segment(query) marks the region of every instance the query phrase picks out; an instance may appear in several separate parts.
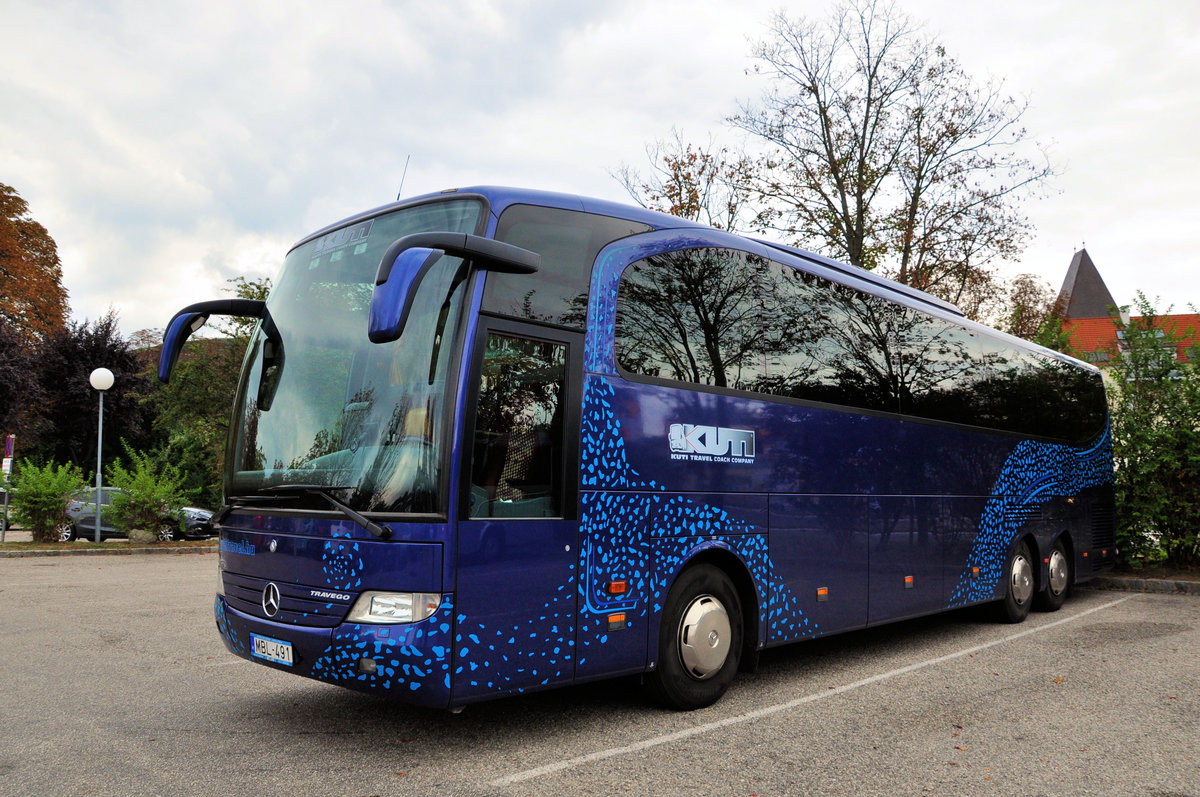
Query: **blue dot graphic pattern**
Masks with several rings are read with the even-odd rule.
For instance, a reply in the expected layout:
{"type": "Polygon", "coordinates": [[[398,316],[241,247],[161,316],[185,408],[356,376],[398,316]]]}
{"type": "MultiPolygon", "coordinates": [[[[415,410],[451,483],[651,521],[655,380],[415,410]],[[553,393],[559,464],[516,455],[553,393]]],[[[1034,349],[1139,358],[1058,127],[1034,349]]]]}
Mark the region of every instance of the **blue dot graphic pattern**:
{"type": "Polygon", "coordinates": [[[240,656],[248,656],[247,640],[243,639],[237,631],[229,622],[226,612],[226,605],[224,599],[218,595],[214,601],[214,614],[219,634],[230,651],[240,656]]]}
{"type": "Polygon", "coordinates": [[[948,605],[955,607],[992,599],[1004,576],[1009,549],[1030,513],[1053,498],[1075,496],[1086,488],[1109,483],[1112,479],[1112,450],[1110,433],[1106,430],[1092,446],[1084,449],[1070,446],[1027,440],[1019,443],[1005,462],[984,509],[978,534],[948,605]]]}
{"type": "Polygon", "coordinates": [[[457,628],[454,643],[456,657],[454,675],[456,682],[472,688],[501,692],[523,692],[528,686],[512,684],[521,683],[542,686],[573,676],[573,655],[575,641],[571,634],[574,618],[575,565],[571,565],[568,582],[558,587],[554,598],[545,604],[538,614],[516,624],[492,627],[461,614],[457,618],[457,628]]]}
{"type": "Polygon", "coordinates": [[[643,533],[649,524],[654,505],[661,500],[660,496],[622,493],[586,492],[581,497],[580,566],[583,577],[579,581],[578,614],[579,665],[586,664],[591,651],[608,641],[608,615],[618,613],[625,613],[627,628],[623,633],[645,632],[647,617],[646,603],[630,596],[643,596],[647,594],[650,553],[647,536],[643,533]],[[614,580],[624,580],[628,587],[622,595],[609,595],[606,584],[614,580]]]}
{"type": "Polygon", "coordinates": [[[619,421],[613,408],[614,390],[606,379],[593,375],[586,379],[582,435],[583,487],[604,487],[628,492],[588,491],[582,495],[580,610],[579,634],[581,663],[587,660],[588,650],[607,641],[606,617],[610,612],[634,609],[636,601],[619,602],[603,595],[603,583],[617,574],[630,582],[629,596],[644,595],[650,600],[626,618],[632,630],[647,621],[647,612],[661,613],[668,588],[683,565],[699,552],[712,547],[732,553],[747,566],[755,582],[760,626],[767,629],[769,642],[799,639],[820,633],[817,624],[805,616],[794,593],[773,573],[766,532],[720,508],[682,496],[668,496],[654,480],[644,478],[629,464],[619,421]]]}
{"type": "Polygon", "coordinates": [[[452,621],[454,617],[454,605],[447,595],[437,612],[427,620],[412,624],[388,625],[344,625],[334,630],[329,648],[312,664],[311,673],[314,678],[338,685],[371,691],[398,691],[407,694],[410,702],[444,703],[449,692],[452,649],[452,621]],[[375,672],[359,672],[357,664],[363,657],[376,661],[375,672]]]}
{"type": "Polygon", "coordinates": [[[332,532],[331,538],[324,543],[321,559],[322,569],[327,586],[339,591],[357,590],[363,586],[361,576],[365,567],[359,543],[351,538],[351,533],[348,529],[340,531],[335,527],[332,532]]]}

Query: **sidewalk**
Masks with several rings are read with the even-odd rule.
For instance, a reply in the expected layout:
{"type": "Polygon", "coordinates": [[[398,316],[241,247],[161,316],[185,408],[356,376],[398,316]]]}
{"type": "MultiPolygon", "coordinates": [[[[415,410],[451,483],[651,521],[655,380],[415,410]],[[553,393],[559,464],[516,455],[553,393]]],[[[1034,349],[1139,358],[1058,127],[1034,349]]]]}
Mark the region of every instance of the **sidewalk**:
{"type": "MultiPolygon", "coordinates": [[[[218,544],[216,538],[211,539],[211,544],[182,546],[167,544],[131,547],[125,538],[105,540],[102,548],[75,547],[75,543],[62,543],[61,547],[47,550],[6,550],[0,546],[0,558],[50,557],[61,556],[92,556],[146,554],[184,554],[209,553],[218,551],[218,544]]],[[[19,529],[10,529],[4,533],[4,543],[32,543],[31,531],[19,529]]]]}

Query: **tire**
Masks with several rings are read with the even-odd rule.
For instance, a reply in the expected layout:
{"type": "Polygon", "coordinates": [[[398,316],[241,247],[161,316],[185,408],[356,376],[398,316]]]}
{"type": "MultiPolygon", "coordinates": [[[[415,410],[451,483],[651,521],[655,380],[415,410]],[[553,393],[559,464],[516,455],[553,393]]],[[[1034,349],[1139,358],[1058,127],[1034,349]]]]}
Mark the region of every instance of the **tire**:
{"type": "Polygon", "coordinates": [[[159,526],[156,535],[158,542],[169,542],[182,538],[177,524],[167,521],[163,521],[159,526]]]}
{"type": "Polygon", "coordinates": [[[1027,544],[1023,540],[1012,553],[1005,569],[1005,580],[1006,584],[1005,597],[996,606],[996,619],[1002,622],[1013,623],[1022,622],[1029,614],[1034,597],[1036,582],[1033,561],[1027,544]]]}
{"type": "Polygon", "coordinates": [[[1049,557],[1047,577],[1044,589],[1036,595],[1035,606],[1040,611],[1049,612],[1056,611],[1061,608],[1070,593],[1073,579],[1072,563],[1061,540],[1055,542],[1050,552],[1049,557]]]}
{"type": "Polygon", "coordinates": [[[727,575],[714,565],[701,564],[689,568],[682,573],[668,593],[659,633],[658,667],[647,676],[650,693],[662,704],[677,710],[693,710],[713,704],[725,693],[737,672],[742,648],[743,628],[741,607],[735,588],[727,575]]]}
{"type": "Polygon", "coordinates": [[[57,538],[61,542],[69,542],[77,539],[77,529],[73,523],[62,523],[57,526],[55,530],[57,538]]]}

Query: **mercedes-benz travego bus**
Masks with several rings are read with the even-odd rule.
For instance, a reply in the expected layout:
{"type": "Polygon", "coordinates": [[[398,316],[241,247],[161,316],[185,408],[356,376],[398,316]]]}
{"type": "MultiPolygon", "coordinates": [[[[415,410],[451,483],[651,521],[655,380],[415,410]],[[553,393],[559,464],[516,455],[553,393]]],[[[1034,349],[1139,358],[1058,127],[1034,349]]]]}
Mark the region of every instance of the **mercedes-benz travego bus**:
{"type": "Polygon", "coordinates": [[[191,305],[168,325],[159,374],[166,381],[186,338],[214,313],[260,319],[242,369],[227,452],[214,620],[228,650],[266,666],[411,703],[446,708],[537,689],[639,672],[664,703],[684,710],[712,704],[765,648],[990,601],[1002,620],[1021,621],[1033,606],[1048,610],[1115,559],[1111,454],[1103,381],[1089,365],[974,323],[945,301],[815,254],[735,235],[644,209],[572,196],[493,186],[444,191],[372,210],[313,233],[291,248],[268,301],[222,300],[191,305]]]}

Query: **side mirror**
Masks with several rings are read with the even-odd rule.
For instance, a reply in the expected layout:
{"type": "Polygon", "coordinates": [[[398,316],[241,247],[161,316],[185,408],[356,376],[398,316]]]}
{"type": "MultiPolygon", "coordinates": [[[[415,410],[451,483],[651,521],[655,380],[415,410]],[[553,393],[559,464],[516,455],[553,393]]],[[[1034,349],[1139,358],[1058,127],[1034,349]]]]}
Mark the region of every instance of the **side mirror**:
{"type": "Polygon", "coordinates": [[[372,295],[369,317],[368,336],[372,343],[383,343],[398,339],[404,327],[413,302],[411,297],[415,294],[415,287],[423,278],[430,268],[442,258],[444,252],[424,247],[413,247],[401,251],[392,258],[390,264],[386,255],[383,262],[389,264],[390,270],[381,283],[378,276],[372,295]]]}
{"type": "Polygon", "coordinates": [[[175,315],[169,324],[164,336],[158,369],[158,377],[160,382],[167,383],[187,338],[197,331],[206,323],[208,316],[202,313],[192,312],[186,313],[182,312],[175,315]]]}
{"type": "Polygon", "coordinates": [[[265,302],[260,300],[240,299],[226,299],[199,303],[188,306],[176,313],[168,324],[163,341],[158,370],[158,377],[161,382],[167,383],[185,342],[195,332],[200,329],[211,315],[222,315],[265,319],[267,316],[265,302]]]}
{"type": "Polygon", "coordinates": [[[462,233],[434,232],[409,235],[395,241],[384,254],[378,270],[370,306],[368,337],[374,344],[397,340],[403,331],[420,283],[431,268],[445,255],[473,259],[478,267],[494,271],[528,274],[536,273],[540,266],[540,256],[536,253],[491,239],[462,233]]]}

